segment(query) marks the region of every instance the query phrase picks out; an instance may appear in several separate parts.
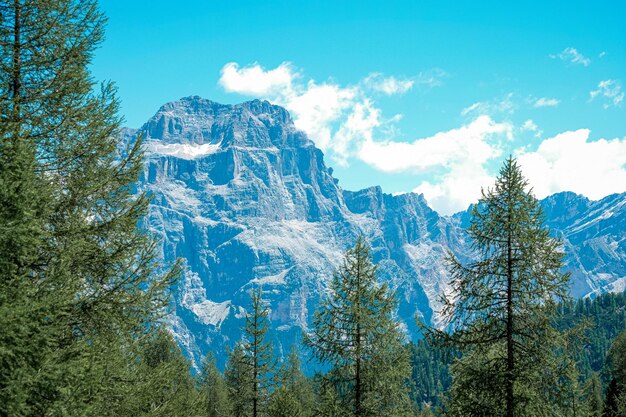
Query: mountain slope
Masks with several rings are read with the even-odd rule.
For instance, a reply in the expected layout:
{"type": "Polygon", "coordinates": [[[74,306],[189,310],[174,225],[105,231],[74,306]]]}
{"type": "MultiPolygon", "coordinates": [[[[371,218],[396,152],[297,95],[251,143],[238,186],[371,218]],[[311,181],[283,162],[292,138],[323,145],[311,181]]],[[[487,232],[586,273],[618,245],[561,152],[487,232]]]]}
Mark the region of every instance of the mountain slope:
{"type": "MultiPolygon", "coordinates": [[[[462,232],[468,213],[445,217],[430,209],[421,195],[411,194],[392,196],[375,187],[353,192],[341,189],[324,162],[323,155],[303,133],[296,130],[287,110],[258,100],[235,105],[223,105],[196,97],[189,97],[164,105],[140,130],[125,132],[126,141],[141,133],[146,139],[147,161],[141,186],[154,195],[146,226],[162,239],[162,256],[167,262],[179,257],[186,259],[186,269],[176,297],[173,329],[179,341],[195,360],[210,348],[217,351],[238,339],[250,288],[261,285],[272,307],[271,318],[277,340],[288,344],[299,337],[343,254],[362,233],[371,242],[380,277],[390,283],[400,302],[399,315],[411,337],[417,331],[414,318],[417,314],[427,321],[437,321],[438,297],[446,288],[447,273],[443,261],[447,249],[467,260],[471,254],[462,232]]],[[[625,195],[608,197],[600,202],[592,202],[570,193],[562,193],[544,200],[549,225],[564,236],[573,278],[573,294],[577,296],[621,288],[624,282],[625,248],[622,239],[625,195]]]]}

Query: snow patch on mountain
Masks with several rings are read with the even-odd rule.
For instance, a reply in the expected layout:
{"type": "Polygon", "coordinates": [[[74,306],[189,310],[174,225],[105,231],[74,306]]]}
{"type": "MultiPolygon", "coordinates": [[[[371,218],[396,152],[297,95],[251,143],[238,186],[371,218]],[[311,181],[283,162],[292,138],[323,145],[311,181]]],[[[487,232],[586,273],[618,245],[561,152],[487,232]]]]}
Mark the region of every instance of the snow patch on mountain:
{"type": "Polygon", "coordinates": [[[164,144],[158,141],[151,140],[146,142],[146,152],[153,156],[171,156],[188,160],[203,157],[219,151],[220,149],[220,144],[188,144],[176,143],[164,144]]]}

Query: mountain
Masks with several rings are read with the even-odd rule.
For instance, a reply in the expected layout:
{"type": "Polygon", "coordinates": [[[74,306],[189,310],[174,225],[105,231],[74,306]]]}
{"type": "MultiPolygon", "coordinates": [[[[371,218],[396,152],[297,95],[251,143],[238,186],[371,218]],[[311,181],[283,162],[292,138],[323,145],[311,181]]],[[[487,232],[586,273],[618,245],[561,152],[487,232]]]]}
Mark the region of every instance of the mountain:
{"type": "MultiPolygon", "coordinates": [[[[411,338],[417,333],[415,315],[430,323],[437,323],[438,296],[446,289],[447,274],[443,260],[448,249],[463,259],[469,259],[470,251],[462,229],[469,219],[468,211],[452,216],[441,216],[428,206],[423,196],[411,193],[400,195],[384,194],[379,186],[357,191],[343,190],[324,161],[323,154],[305,134],[296,129],[287,110],[264,101],[256,100],[235,105],[222,105],[196,96],[165,104],[141,129],[124,131],[124,142],[141,134],[145,137],[147,158],[140,187],[153,195],[146,226],[161,239],[161,255],[167,263],[181,256],[186,262],[184,275],[179,283],[172,318],[172,328],[178,340],[196,364],[201,355],[211,349],[223,360],[226,349],[238,340],[250,289],[260,285],[271,305],[271,322],[281,351],[300,337],[342,256],[361,233],[370,241],[381,279],[390,283],[399,300],[399,316],[411,338]]],[[[626,245],[623,241],[626,194],[611,196],[596,202],[571,193],[560,193],[542,201],[550,227],[563,238],[567,252],[567,267],[573,274],[572,294],[578,297],[622,289],[626,279],[626,245]]]]}

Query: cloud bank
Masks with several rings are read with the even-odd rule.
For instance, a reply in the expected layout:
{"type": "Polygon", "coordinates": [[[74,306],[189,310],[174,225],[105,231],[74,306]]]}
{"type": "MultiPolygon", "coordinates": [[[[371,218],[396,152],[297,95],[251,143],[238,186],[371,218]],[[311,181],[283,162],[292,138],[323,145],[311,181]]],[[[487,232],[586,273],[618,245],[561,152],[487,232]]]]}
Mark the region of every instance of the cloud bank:
{"type": "MultiPolygon", "coordinates": [[[[528,119],[516,126],[509,119],[520,105],[511,92],[492,101],[479,101],[463,109],[460,114],[467,121],[460,126],[410,141],[398,140],[398,132],[394,124],[402,118],[402,113],[385,119],[375,97],[406,94],[418,86],[434,87],[441,83],[446,73],[438,70],[402,78],[372,72],[353,85],[341,85],[333,80],[319,81],[305,78],[292,64],[285,62],[273,69],[266,69],[257,64],[242,67],[235,63],[227,63],[222,69],[219,83],[226,91],[269,100],[288,109],[292,115],[296,127],[304,131],[336,163],[346,165],[352,160],[360,160],[381,173],[415,175],[414,192],[423,193],[431,207],[443,214],[450,214],[464,209],[479,198],[481,188],[493,184],[498,160],[511,153],[518,156],[521,166],[539,198],[561,191],[574,191],[594,199],[626,190],[626,139],[590,140],[590,131],[586,129],[564,132],[540,142],[543,132],[533,120],[528,119]],[[535,138],[536,142],[521,146],[513,139],[518,135],[535,138]]],[[[619,106],[625,97],[618,81],[605,79],[590,94],[590,100],[603,99],[606,106],[619,106]]],[[[533,107],[553,107],[559,105],[559,99],[543,97],[527,102],[533,107]]],[[[584,57],[575,54],[574,48],[567,48],[558,57],[584,65],[584,57]]]]}

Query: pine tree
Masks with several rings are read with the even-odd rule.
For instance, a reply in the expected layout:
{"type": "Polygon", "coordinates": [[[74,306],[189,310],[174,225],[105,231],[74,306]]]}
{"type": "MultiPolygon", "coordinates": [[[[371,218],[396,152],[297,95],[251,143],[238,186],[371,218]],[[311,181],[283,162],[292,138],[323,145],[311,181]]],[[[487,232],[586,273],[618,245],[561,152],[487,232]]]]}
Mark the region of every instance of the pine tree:
{"type": "Polygon", "coordinates": [[[621,417],[626,415],[626,332],[622,332],[614,341],[607,356],[607,360],[612,378],[606,393],[606,400],[604,406],[603,417],[621,417]]]}
{"type": "Polygon", "coordinates": [[[252,383],[253,379],[251,375],[249,363],[246,357],[242,343],[238,343],[229,355],[225,371],[225,378],[228,389],[229,397],[234,417],[247,417],[251,415],[252,407],[252,383]]]}
{"type": "Polygon", "coordinates": [[[589,394],[588,405],[590,412],[590,417],[601,417],[603,408],[602,389],[602,384],[597,372],[593,372],[591,377],[588,382],[588,390],[589,394]]]}
{"type": "Polygon", "coordinates": [[[141,334],[154,327],[146,325],[158,319],[168,301],[167,291],[178,269],[162,277],[154,274],[156,247],[151,237],[138,228],[149,201],[145,195],[136,196],[133,186],[142,168],[141,140],[126,148],[118,143],[121,119],[117,116],[118,104],[112,84],[95,85],[88,68],[94,51],[103,38],[105,19],[94,0],[13,0],[0,3],[0,216],[2,236],[0,240],[2,279],[0,286],[0,312],[7,312],[7,330],[0,339],[0,393],[0,415],[103,415],[92,406],[111,392],[110,384],[124,385],[129,359],[141,334]],[[122,355],[124,360],[111,358],[112,354],[122,355]]]}
{"type": "Polygon", "coordinates": [[[195,415],[196,392],[194,384],[190,374],[190,366],[169,332],[164,329],[160,329],[148,335],[140,344],[140,363],[135,367],[134,372],[139,383],[135,387],[133,391],[133,411],[128,415],[143,415],[167,417],[191,417],[195,415]]]}
{"type": "Polygon", "coordinates": [[[321,303],[314,316],[311,333],[305,337],[305,344],[310,347],[317,359],[334,367],[327,377],[334,382],[337,393],[353,416],[386,415],[402,415],[409,409],[408,382],[411,372],[407,349],[403,344],[404,340],[398,324],[393,318],[396,302],[386,284],[379,285],[376,276],[376,266],[372,262],[369,247],[361,236],[353,248],[347,252],[343,265],[334,275],[330,284],[330,294],[321,303]]]}
{"type": "Polygon", "coordinates": [[[297,396],[285,386],[281,386],[272,393],[267,408],[267,415],[270,417],[304,417],[306,412],[303,408],[297,396]]]}
{"type": "Polygon", "coordinates": [[[228,389],[224,378],[217,368],[214,355],[208,354],[203,363],[202,375],[200,383],[201,393],[201,405],[202,415],[206,417],[228,417],[232,415],[232,409],[228,395],[228,389]]]}
{"type": "Polygon", "coordinates": [[[442,312],[453,330],[451,337],[438,333],[448,344],[460,350],[464,356],[453,367],[452,399],[448,406],[452,415],[477,416],[494,415],[512,417],[544,413],[560,402],[545,396],[558,385],[559,376],[554,354],[559,348],[555,343],[561,338],[552,325],[555,300],[566,298],[568,275],[561,273],[563,255],[560,240],[551,237],[549,229],[543,225],[543,215],[539,203],[527,189],[528,185],[514,159],[509,157],[501,170],[493,189],[484,191],[478,204],[473,207],[470,225],[467,231],[478,260],[463,266],[451,253],[448,258],[451,272],[451,296],[444,299],[445,306],[442,312]]]}
{"type": "Polygon", "coordinates": [[[273,382],[272,378],[276,365],[273,355],[271,342],[267,339],[267,335],[269,328],[269,308],[262,298],[262,293],[261,289],[251,290],[251,312],[246,313],[246,325],[244,331],[245,340],[243,345],[244,351],[244,356],[251,378],[251,385],[252,417],[256,417],[262,414],[262,411],[267,404],[268,395],[273,382]]]}
{"type": "Polygon", "coordinates": [[[278,417],[283,415],[288,416],[290,415],[304,417],[312,416],[313,411],[316,405],[316,401],[314,389],[311,382],[306,378],[301,369],[301,363],[295,345],[292,345],[291,351],[278,376],[280,386],[271,396],[268,408],[268,415],[278,417]]]}

